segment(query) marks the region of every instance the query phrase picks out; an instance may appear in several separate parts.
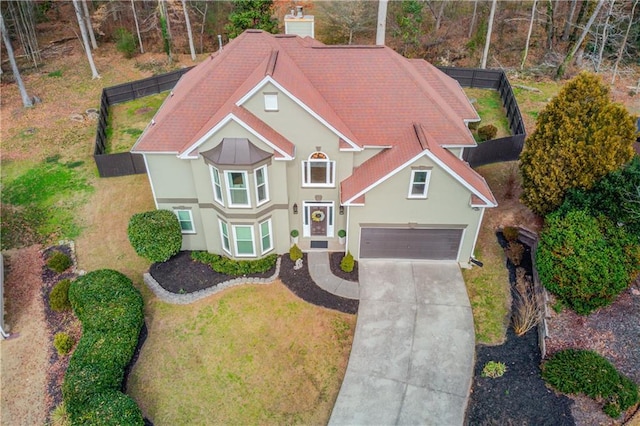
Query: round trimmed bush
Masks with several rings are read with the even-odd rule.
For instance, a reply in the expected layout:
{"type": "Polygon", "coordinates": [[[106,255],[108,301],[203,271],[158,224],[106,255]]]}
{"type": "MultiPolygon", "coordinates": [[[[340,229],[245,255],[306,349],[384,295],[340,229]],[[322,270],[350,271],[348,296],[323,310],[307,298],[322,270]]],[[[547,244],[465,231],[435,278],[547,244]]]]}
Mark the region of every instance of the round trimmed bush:
{"type": "Polygon", "coordinates": [[[72,261],[70,257],[64,253],[55,249],[49,256],[46,263],[47,267],[55,272],[59,273],[63,272],[72,266],[72,261]]]}
{"type": "Polygon", "coordinates": [[[478,128],[477,132],[479,137],[481,141],[485,141],[493,139],[496,135],[497,134],[497,130],[496,126],[489,124],[478,128]]]}
{"type": "Polygon", "coordinates": [[[68,295],[69,289],[71,282],[69,279],[65,279],[58,282],[52,289],[49,295],[49,305],[52,310],[58,312],[65,311],[71,309],[71,306],[68,295]]]}
{"type": "Polygon", "coordinates": [[[71,350],[76,341],[68,333],[64,332],[59,332],[55,334],[53,344],[57,351],[58,355],[63,356],[68,354],[71,350]]]}
{"type": "Polygon", "coordinates": [[[138,255],[152,262],[164,262],[180,251],[182,243],[182,237],[180,225],[176,216],[171,212],[167,210],[155,210],[146,212],[134,214],[131,218],[128,225],[128,237],[131,244],[138,255]]]}
{"type": "Polygon", "coordinates": [[[301,249],[295,244],[290,248],[289,255],[291,260],[295,262],[296,261],[303,258],[303,253],[301,249]]]}
{"type": "Polygon", "coordinates": [[[624,230],[603,217],[596,219],[583,210],[571,211],[564,216],[555,213],[546,217],[547,226],[541,235],[536,255],[537,268],[543,285],[560,299],[562,303],[582,315],[586,315],[597,309],[613,302],[618,294],[629,286],[638,269],[639,246],[624,230]]]}

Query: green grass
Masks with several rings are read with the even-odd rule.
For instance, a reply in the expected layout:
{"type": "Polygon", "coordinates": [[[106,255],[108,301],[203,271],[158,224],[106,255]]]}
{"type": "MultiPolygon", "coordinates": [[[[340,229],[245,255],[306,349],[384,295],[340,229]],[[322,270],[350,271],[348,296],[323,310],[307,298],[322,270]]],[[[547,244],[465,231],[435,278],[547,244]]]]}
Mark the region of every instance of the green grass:
{"type": "Polygon", "coordinates": [[[3,205],[2,214],[2,248],[4,249],[34,242],[43,242],[49,238],[74,238],[80,234],[80,226],[74,217],[74,208],[82,203],[86,194],[90,193],[93,189],[84,174],[85,169],[79,167],[84,163],[80,161],[59,163],[59,156],[48,157],[45,162],[35,164],[19,163],[12,165],[8,161],[3,165],[2,178],[3,182],[1,200],[3,205]]]}
{"type": "MultiPolygon", "coordinates": [[[[496,138],[504,137],[511,135],[508,120],[499,95],[497,91],[488,89],[470,88],[465,88],[464,91],[469,99],[477,99],[473,105],[481,119],[479,126],[493,124],[498,130],[496,138]]],[[[474,137],[478,137],[474,131],[474,137]]]]}
{"type": "Polygon", "coordinates": [[[342,381],[349,355],[355,324],[355,317],[311,305],[297,298],[279,282],[271,285],[239,287],[188,306],[170,305],[155,300],[147,304],[147,317],[151,318],[148,338],[129,380],[128,392],[138,403],[146,416],[157,425],[226,424],[326,424],[342,381]]]}
{"type": "Polygon", "coordinates": [[[155,114],[168,94],[167,92],[157,94],[148,96],[110,107],[107,131],[107,153],[125,152],[129,151],[155,114]]]}

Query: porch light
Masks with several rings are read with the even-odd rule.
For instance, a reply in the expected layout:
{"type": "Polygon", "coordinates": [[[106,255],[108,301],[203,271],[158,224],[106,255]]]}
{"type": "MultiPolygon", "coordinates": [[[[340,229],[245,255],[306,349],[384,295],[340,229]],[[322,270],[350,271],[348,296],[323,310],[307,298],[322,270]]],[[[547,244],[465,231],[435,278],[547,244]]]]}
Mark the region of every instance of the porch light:
{"type": "Polygon", "coordinates": [[[293,211],[293,214],[298,214],[298,207],[297,203],[294,203],[292,207],[293,211]]]}
{"type": "Polygon", "coordinates": [[[339,208],[339,213],[340,215],[344,215],[344,210],[345,210],[343,205],[340,205],[339,208]]]}

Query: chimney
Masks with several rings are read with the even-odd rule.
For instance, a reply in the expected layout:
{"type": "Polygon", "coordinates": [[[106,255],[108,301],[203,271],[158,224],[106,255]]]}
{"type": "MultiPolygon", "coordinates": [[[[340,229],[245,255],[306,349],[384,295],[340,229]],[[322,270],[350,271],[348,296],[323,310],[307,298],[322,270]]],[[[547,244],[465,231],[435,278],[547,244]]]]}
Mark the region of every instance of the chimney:
{"type": "Polygon", "coordinates": [[[309,37],[314,38],[314,15],[304,15],[303,6],[296,6],[296,9],[291,9],[290,14],[284,16],[285,30],[285,34],[290,34],[297,35],[301,37],[309,37]]]}

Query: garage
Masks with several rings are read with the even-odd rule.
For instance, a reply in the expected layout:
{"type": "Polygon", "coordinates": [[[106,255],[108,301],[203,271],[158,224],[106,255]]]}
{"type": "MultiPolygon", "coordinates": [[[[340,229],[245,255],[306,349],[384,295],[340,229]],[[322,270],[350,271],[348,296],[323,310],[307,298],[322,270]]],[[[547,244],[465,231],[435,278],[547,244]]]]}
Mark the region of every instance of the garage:
{"type": "Polygon", "coordinates": [[[457,260],[458,253],[462,239],[464,229],[460,228],[455,229],[447,228],[396,228],[362,227],[360,234],[360,258],[420,259],[431,260],[457,260]]]}

